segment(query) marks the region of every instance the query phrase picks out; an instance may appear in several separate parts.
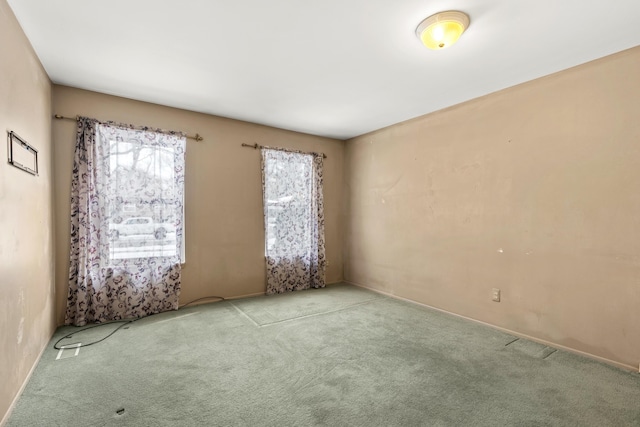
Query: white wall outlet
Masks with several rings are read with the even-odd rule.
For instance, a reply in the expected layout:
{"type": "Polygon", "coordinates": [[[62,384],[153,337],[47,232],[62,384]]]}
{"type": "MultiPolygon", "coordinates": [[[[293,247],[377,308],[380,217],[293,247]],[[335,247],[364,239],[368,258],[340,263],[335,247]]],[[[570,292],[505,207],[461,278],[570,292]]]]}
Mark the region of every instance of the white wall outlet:
{"type": "Polygon", "coordinates": [[[501,297],[501,293],[500,289],[496,288],[493,288],[492,291],[492,300],[495,302],[500,302],[501,297]]]}

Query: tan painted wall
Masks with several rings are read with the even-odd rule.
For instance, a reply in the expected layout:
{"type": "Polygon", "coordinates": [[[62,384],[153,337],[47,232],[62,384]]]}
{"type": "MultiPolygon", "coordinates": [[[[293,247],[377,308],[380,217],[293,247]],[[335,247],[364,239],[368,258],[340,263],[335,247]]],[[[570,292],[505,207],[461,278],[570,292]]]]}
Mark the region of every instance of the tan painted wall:
{"type": "Polygon", "coordinates": [[[12,130],[38,150],[40,175],[36,177],[11,166],[5,159],[6,141],[2,146],[4,160],[0,162],[0,390],[0,420],[4,417],[55,329],[54,308],[52,201],[52,183],[50,121],[50,104],[51,84],[39,61],[5,0],[0,0],[0,94],[0,131],[5,142],[6,132],[12,130]]]}
{"type": "MultiPolygon", "coordinates": [[[[186,190],[186,263],[184,267],[181,303],[212,295],[231,297],[260,293],[265,291],[264,254],[264,242],[260,166],[260,155],[258,151],[242,147],[242,143],[267,145],[323,152],[329,157],[325,161],[325,231],[328,262],[327,283],[339,282],[343,279],[341,213],[343,173],[343,142],[279,129],[146,103],[55,85],[53,91],[53,113],[73,117],[79,115],[134,124],[184,131],[191,135],[198,133],[204,137],[204,142],[187,141],[185,186],[186,190]]],[[[75,134],[75,124],[70,121],[55,121],[52,128],[55,146],[56,226],[56,277],[58,321],[63,323],[67,288],[69,241],[69,196],[75,134]]]]}
{"type": "Polygon", "coordinates": [[[369,287],[607,359],[637,369],[640,358],[640,176],[640,47],[347,141],[345,163],[346,196],[345,279],[369,287]],[[491,289],[502,289],[502,303],[491,302],[491,289]]]}

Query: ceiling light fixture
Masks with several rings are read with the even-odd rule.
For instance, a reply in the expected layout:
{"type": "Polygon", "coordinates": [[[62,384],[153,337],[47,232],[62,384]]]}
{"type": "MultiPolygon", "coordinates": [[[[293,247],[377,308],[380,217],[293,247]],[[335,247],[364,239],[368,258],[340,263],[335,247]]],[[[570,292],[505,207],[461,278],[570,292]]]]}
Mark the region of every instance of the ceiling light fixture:
{"type": "Polygon", "coordinates": [[[440,50],[448,47],[454,44],[468,27],[470,22],[468,15],[459,11],[445,11],[433,15],[427,18],[420,23],[416,30],[416,35],[426,47],[435,50],[440,50]]]}

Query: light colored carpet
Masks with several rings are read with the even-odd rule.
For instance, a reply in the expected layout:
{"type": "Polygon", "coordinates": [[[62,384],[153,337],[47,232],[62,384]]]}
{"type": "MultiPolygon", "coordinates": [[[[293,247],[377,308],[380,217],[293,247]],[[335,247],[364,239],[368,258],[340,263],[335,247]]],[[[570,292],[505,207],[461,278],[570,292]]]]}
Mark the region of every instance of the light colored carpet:
{"type": "MultiPolygon", "coordinates": [[[[60,360],[51,345],[74,328],[65,327],[57,331],[9,420],[8,426],[472,426],[640,426],[640,376],[562,351],[557,351],[486,327],[413,304],[390,299],[346,284],[274,297],[260,297],[191,307],[142,319],[121,330],[102,343],[81,349],[76,357],[69,352],[60,360]]],[[[66,342],[86,342],[105,335],[112,325],[78,334],[66,342]]]]}

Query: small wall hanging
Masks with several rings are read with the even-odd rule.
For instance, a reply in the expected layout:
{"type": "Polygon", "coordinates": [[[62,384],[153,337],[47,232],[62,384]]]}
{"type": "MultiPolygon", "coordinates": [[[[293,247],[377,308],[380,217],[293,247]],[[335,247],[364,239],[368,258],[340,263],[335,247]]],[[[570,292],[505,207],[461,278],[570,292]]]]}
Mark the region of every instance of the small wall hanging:
{"type": "Polygon", "coordinates": [[[37,150],[12,131],[8,131],[8,163],[22,170],[37,176],[38,174],[38,165],[37,150]]]}

